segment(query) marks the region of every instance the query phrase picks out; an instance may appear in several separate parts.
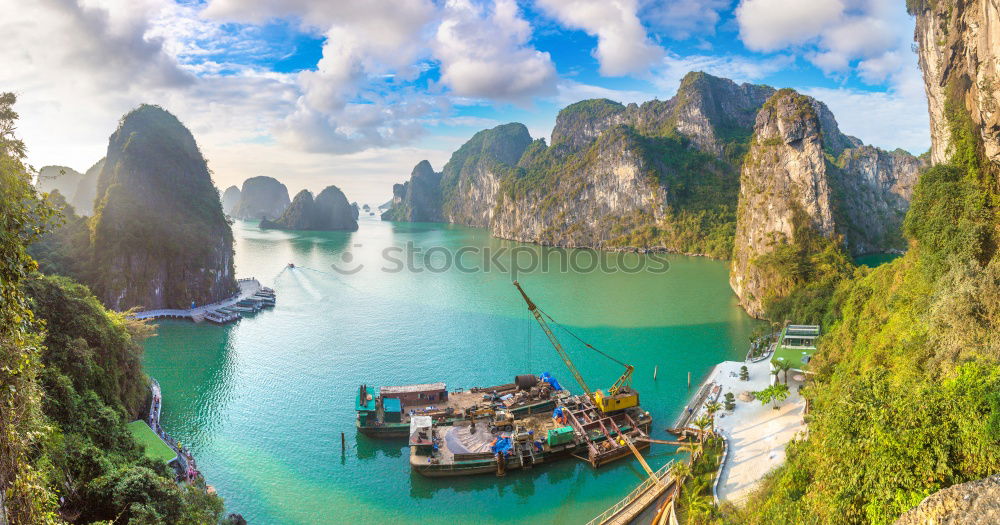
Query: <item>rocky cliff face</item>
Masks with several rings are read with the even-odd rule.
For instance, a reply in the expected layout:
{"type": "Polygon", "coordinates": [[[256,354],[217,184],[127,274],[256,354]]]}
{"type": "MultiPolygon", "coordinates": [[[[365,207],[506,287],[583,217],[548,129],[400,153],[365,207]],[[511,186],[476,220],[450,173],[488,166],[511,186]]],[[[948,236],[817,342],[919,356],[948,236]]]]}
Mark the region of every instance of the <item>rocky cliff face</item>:
{"type": "Polygon", "coordinates": [[[836,126],[836,121],[823,103],[789,90],[781,90],[766,103],[757,115],[753,140],[742,167],[737,222],[730,283],[750,315],[762,316],[768,299],[786,295],[795,283],[779,263],[766,256],[781,251],[789,257],[807,257],[811,255],[794,249],[815,233],[824,238],[844,245],[849,252],[856,254],[904,248],[900,229],[922,162],[904,151],[887,152],[861,144],[859,140],[843,135],[836,126]]]}
{"type": "Polygon", "coordinates": [[[230,214],[235,218],[246,220],[275,219],[283,214],[290,201],[287,189],[284,185],[272,177],[260,176],[250,178],[245,181],[241,190],[239,203],[230,214]]]}
{"type": "Polygon", "coordinates": [[[80,179],[74,192],[69,200],[70,204],[75,208],[77,213],[82,216],[89,216],[93,214],[99,178],[105,164],[105,159],[103,158],[89,168],[80,179]]]}
{"type": "Polygon", "coordinates": [[[193,302],[200,304],[212,302],[233,294],[237,290],[233,267],[233,238],[206,164],[191,133],[171,114],[157,106],[143,105],[125,116],[110,139],[104,168],[101,173],[98,186],[100,204],[93,220],[95,291],[109,307],[120,310],[136,306],[148,308],[187,308],[193,302]]]}
{"type": "Polygon", "coordinates": [[[910,13],[916,15],[915,39],[919,46],[918,56],[928,98],[931,125],[932,163],[945,163],[950,155],[952,144],[948,120],[949,104],[955,109],[964,110],[971,119],[982,143],[984,156],[995,164],[1000,163],[1000,110],[997,100],[1000,83],[1000,10],[1000,4],[992,0],[971,0],[956,2],[935,2],[927,0],[911,0],[907,2],[910,13]]]}
{"type": "Polygon", "coordinates": [[[394,184],[393,189],[393,198],[391,202],[391,208],[381,215],[382,220],[414,222],[434,222],[442,220],[441,207],[441,181],[442,173],[435,172],[428,161],[424,160],[415,166],[411,173],[410,180],[402,184],[394,184]]]}
{"type": "Polygon", "coordinates": [[[485,228],[490,227],[501,179],[511,174],[525,150],[533,142],[526,127],[519,123],[510,123],[479,132],[455,152],[443,169],[441,178],[442,196],[441,214],[447,222],[485,228]]]}
{"type": "MultiPolygon", "coordinates": [[[[659,249],[728,257],[735,220],[739,163],[752,131],[753,117],[773,88],[742,84],[700,73],[692,73],[686,76],[677,95],[669,100],[626,105],[604,99],[582,101],[562,109],[553,131],[551,148],[542,140],[533,141],[522,124],[510,124],[478,133],[452,156],[441,177],[441,211],[439,219],[431,198],[420,206],[426,217],[489,229],[497,236],[530,242],[579,247],[659,249]]],[[[393,205],[405,210],[389,215],[397,220],[412,220],[413,209],[406,209],[409,186],[397,184],[393,205]]]]}
{"type": "MultiPolygon", "coordinates": [[[[589,246],[606,247],[605,242],[626,228],[639,224],[654,224],[662,220],[667,212],[667,189],[654,174],[654,165],[640,135],[627,125],[620,124],[601,132],[585,151],[565,159],[560,155],[558,145],[546,150],[543,142],[536,143],[521,165],[526,171],[525,176],[505,184],[494,214],[491,229],[494,235],[502,238],[560,246],[589,246]],[[545,179],[531,179],[532,171],[542,171],[545,179]]],[[[578,143],[588,130],[569,140],[571,144],[578,143]]]]}
{"type": "Polygon", "coordinates": [[[350,204],[341,190],[335,186],[329,186],[317,195],[314,199],[310,191],[303,190],[299,193],[279,218],[273,221],[265,219],[261,221],[260,227],[291,230],[318,230],[331,231],[335,230],[356,231],[358,227],[355,208],[350,204]]]}
{"type": "Polygon", "coordinates": [[[948,525],[1000,523],[1000,474],[986,478],[955,485],[941,490],[927,497],[916,507],[908,511],[895,521],[895,525],[948,525]]]}
{"type": "Polygon", "coordinates": [[[65,166],[46,166],[39,169],[36,185],[37,190],[41,192],[50,193],[57,190],[64,198],[68,199],[74,195],[77,186],[83,175],[75,170],[65,166]]]}
{"type": "Polygon", "coordinates": [[[241,190],[235,186],[230,186],[222,193],[221,201],[224,213],[231,215],[240,202],[241,198],[241,190]]]}

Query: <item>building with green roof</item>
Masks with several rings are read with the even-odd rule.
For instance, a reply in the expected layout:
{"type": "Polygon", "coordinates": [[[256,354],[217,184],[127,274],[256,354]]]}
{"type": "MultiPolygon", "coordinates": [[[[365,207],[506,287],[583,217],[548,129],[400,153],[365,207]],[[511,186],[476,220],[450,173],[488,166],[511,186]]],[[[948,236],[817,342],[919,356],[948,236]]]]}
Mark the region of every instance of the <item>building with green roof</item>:
{"type": "Polygon", "coordinates": [[[772,363],[786,361],[792,363],[792,369],[809,373],[809,363],[817,350],[816,341],[820,334],[820,327],[816,325],[800,325],[788,324],[782,331],[771,359],[772,363]]]}

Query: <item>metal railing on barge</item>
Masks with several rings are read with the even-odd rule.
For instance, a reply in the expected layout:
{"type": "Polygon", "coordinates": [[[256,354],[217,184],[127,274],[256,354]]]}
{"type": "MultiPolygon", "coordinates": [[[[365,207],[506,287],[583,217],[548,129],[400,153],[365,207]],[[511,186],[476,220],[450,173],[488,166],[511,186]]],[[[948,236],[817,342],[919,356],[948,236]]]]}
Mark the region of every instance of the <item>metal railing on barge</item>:
{"type": "MultiPolygon", "coordinates": [[[[605,523],[626,508],[652,487],[655,482],[652,477],[646,477],[636,488],[625,497],[614,505],[606,510],[602,513],[588,522],[587,525],[599,525],[605,523]]],[[[655,477],[662,482],[666,476],[675,460],[671,460],[654,472],[655,477]]]]}

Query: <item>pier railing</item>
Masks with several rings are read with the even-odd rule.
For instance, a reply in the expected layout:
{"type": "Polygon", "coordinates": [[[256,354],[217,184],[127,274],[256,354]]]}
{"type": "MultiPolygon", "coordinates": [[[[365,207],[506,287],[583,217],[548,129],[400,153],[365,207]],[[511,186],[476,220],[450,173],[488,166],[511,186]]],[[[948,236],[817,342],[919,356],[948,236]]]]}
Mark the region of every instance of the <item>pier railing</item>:
{"type": "MultiPolygon", "coordinates": [[[[650,477],[646,477],[636,488],[625,497],[614,505],[606,510],[602,513],[588,522],[587,525],[598,525],[604,523],[617,514],[626,508],[637,499],[656,482],[650,477]]],[[[653,473],[656,479],[662,481],[668,472],[675,460],[671,460],[653,473]]]]}

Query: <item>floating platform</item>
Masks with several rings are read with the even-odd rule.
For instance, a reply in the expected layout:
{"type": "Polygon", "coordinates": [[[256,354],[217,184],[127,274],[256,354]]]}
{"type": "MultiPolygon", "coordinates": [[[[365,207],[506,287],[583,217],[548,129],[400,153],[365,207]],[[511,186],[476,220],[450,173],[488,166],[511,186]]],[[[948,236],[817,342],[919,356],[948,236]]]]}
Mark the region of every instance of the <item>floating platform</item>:
{"type": "Polygon", "coordinates": [[[558,421],[550,414],[528,416],[517,420],[515,432],[491,431],[486,421],[457,422],[448,427],[437,425],[425,418],[413,418],[410,440],[411,451],[409,460],[412,471],[428,477],[445,477],[484,474],[504,475],[507,471],[528,468],[572,457],[584,460],[596,468],[625,457],[631,457],[633,453],[623,436],[627,436],[637,449],[648,448],[650,443],[644,440],[652,424],[652,417],[638,406],[608,414],[600,413],[589,396],[563,396],[556,401],[566,420],[558,421]]]}

